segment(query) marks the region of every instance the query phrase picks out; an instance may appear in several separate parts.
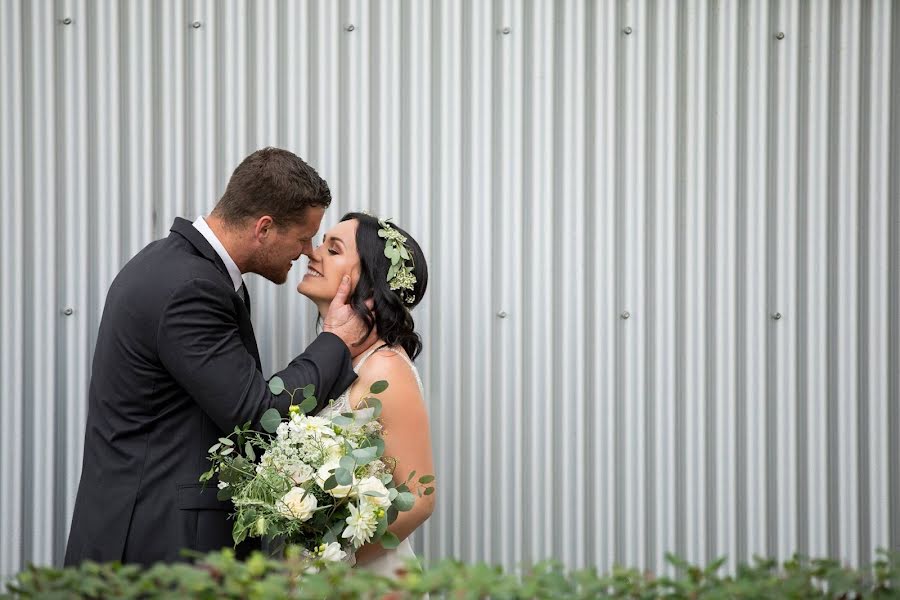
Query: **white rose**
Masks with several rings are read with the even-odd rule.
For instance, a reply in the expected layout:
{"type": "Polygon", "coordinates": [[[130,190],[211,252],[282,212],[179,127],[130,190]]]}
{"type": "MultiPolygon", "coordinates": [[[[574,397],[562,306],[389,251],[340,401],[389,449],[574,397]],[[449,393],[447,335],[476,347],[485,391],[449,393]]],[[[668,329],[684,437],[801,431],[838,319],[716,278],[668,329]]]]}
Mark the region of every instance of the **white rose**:
{"type": "Polygon", "coordinates": [[[354,490],[354,495],[368,502],[374,506],[385,508],[389,507],[391,503],[388,490],[381,481],[381,480],[375,477],[367,477],[359,481],[354,490]],[[379,496],[366,495],[367,491],[380,494],[379,496]]]}
{"type": "Polygon", "coordinates": [[[319,557],[325,561],[333,561],[335,562],[343,560],[347,556],[346,552],[342,550],[341,545],[337,542],[331,542],[329,545],[321,544],[319,552],[319,557]]]}
{"type": "Polygon", "coordinates": [[[298,487],[294,487],[278,502],[276,503],[276,507],[283,516],[301,521],[305,521],[310,518],[317,507],[317,501],[314,495],[298,487]]]}
{"type": "Polygon", "coordinates": [[[299,485],[311,479],[314,474],[314,469],[310,466],[304,463],[300,463],[293,466],[290,474],[291,478],[296,485],[299,485]]]}
{"type": "MultiPolygon", "coordinates": [[[[338,462],[334,461],[329,461],[320,467],[316,475],[316,481],[320,487],[324,490],[324,486],[327,479],[331,477],[333,471],[339,468],[338,462]]],[[[339,485],[326,492],[336,498],[342,498],[347,497],[350,493],[354,481],[349,485],[339,485]]]]}
{"type": "Polygon", "coordinates": [[[334,439],[336,438],[325,437],[322,441],[322,447],[326,457],[326,462],[334,462],[339,460],[343,455],[343,438],[334,439]]]}

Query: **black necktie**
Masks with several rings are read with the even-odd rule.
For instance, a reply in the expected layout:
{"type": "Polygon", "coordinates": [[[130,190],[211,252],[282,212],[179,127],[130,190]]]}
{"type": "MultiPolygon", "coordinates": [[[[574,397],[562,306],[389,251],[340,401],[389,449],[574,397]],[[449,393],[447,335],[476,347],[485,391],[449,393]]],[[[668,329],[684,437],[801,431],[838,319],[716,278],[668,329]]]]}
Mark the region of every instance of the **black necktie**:
{"type": "Polygon", "coordinates": [[[243,281],[239,290],[241,297],[247,309],[249,315],[251,308],[249,293],[244,282],[243,281]]]}

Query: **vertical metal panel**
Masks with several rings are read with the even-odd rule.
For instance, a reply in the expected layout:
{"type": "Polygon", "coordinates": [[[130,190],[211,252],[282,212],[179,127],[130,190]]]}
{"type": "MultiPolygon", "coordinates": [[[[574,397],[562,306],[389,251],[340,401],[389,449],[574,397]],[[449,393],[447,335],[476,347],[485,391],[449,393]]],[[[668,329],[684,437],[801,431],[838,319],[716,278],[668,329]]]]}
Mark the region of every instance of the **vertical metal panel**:
{"type": "MultiPolygon", "coordinates": [[[[415,316],[427,344],[419,364],[427,387],[439,488],[438,510],[415,539],[424,555],[517,564],[554,556],[572,567],[624,563],[661,571],[668,550],[695,561],[800,552],[865,564],[876,547],[900,548],[899,436],[900,172],[900,9],[888,0],[826,2],[577,0],[419,2],[187,0],[153,3],[104,0],[8,0],[0,3],[0,250],[0,420],[0,538],[0,573],[61,560],[80,469],[90,361],[107,287],[124,262],[179,217],[208,213],[241,158],[263,144],[286,147],[307,158],[330,183],[335,201],[322,226],[329,227],[347,210],[366,209],[394,218],[420,240],[431,267],[429,292],[415,316]]],[[[315,333],[315,311],[293,291],[251,278],[260,348],[268,371],[300,352],[315,333]]]]}

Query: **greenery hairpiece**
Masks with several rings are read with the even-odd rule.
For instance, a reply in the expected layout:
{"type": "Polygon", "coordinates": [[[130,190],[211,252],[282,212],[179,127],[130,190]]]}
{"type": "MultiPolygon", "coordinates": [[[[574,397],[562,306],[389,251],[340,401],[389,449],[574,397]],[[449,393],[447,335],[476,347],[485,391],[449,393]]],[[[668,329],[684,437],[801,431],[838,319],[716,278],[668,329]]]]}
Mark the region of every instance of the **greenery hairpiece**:
{"type": "Polygon", "coordinates": [[[411,254],[405,243],[408,239],[392,226],[389,219],[383,219],[378,221],[382,228],[378,231],[378,236],[385,239],[384,255],[391,261],[386,280],[391,290],[397,291],[403,302],[411,305],[415,302],[414,285],[417,280],[413,273],[414,262],[411,254]]]}

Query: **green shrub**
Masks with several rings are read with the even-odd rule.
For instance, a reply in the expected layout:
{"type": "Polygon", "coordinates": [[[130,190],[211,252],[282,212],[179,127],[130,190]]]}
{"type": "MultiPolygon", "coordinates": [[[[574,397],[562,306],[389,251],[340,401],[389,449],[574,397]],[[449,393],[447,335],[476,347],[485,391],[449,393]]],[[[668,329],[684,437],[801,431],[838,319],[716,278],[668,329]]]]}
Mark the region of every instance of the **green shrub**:
{"type": "Polygon", "coordinates": [[[616,568],[610,574],[598,575],[594,569],[566,571],[559,563],[546,562],[518,575],[481,564],[469,565],[447,560],[423,571],[411,570],[398,580],[387,580],[361,569],[350,569],[345,563],[334,564],[317,573],[307,573],[308,564],[296,558],[275,561],[258,554],[243,562],[236,560],[232,552],[226,550],[201,557],[193,564],[161,564],[145,569],[131,565],[86,563],[77,568],[58,569],[32,566],[15,576],[8,584],[8,598],[134,598],[149,599],[178,597],[199,598],[379,598],[394,591],[400,598],[413,598],[425,593],[456,598],[667,598],[672,599],[779,598],[900,598],[900,553],[880,552],[878,560],[869,569],[849,569],[832,560],[796,557],[779,565],[775,560],[757,560],[753,565],[741,565],[732,576],[722,573],[723,559],[703,568],[669,557],[680,573],[675,577],[657,577],[631,569],[616,568]]]}

